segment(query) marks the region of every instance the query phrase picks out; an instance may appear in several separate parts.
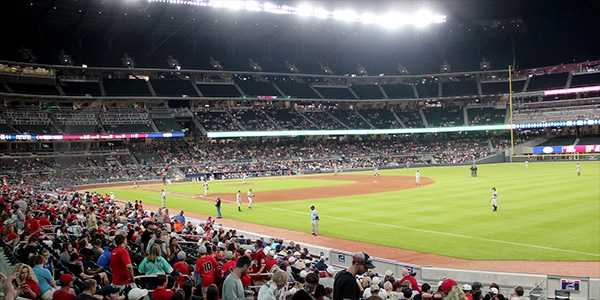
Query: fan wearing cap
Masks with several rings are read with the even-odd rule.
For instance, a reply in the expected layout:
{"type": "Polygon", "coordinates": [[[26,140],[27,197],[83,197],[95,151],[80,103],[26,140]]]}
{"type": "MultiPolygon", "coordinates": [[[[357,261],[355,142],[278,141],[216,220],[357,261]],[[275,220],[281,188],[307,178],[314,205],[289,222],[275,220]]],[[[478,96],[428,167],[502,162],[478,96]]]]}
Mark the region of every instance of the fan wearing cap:
{"type": "Polygon", "coordinates": [[[252,259],[253,267],[252,271],[257,274],[253,277],[255,285],[260,285],[264,284],[266,280],[269,276],[263,274],[268,271],[266,268],[266,257],[265,253],[262,248],[263,248],[263,242],[261,239],[257,239],[254,243],[255,252],[252,255],[252,259]]]}
{"type": "MultiPolygon", "coordinates": [[[[265,267],[266,272],[270,273],[274,272],[275,267],[278,265],[278,261],[279,260],[275,259],[276,254],[274,250],[269,250],[266,252],[266,256],[265,267]]],[[[267,249],[268,246],[264,248],[267,249]]]]}
{"type": "Polygon", "coordinates": [[[331,266],[326,267],[325,276],[326,277],[320,278],[319,283],[326,287],[333,287],[334,281],[334,277],[336,273],[335,267],[331,266]]]}
{"type": "Polygon", "coordinates": [[[190,275],[190,267],[186,262],[187,254],[183,251],[179,251],[177,254],[178,262],[173,265],[173,270],[178,272],[181,275],[176,280],[179,284],[180,288],[182,286],[190,275]],[[183,276],[183,275],[187,275],[188,276],[183,276]]]}
{"type": "Polygon", "coordinates": [[[148,294],[148,290],[146,289],[134,288],[130,290],[128,294],[128,299],[131,300],[147,300],[149,299],[148,294]]]}
{"type": "Polygon", "coordinates": [[[194,281],[197,282],[198,273],[200,277],[200,284],[203,296],[205,296],[208,288],[211,284],[215,283],[215,279],[221,278],[219,265],[214,256],[208,255],[207,245],[203,245],[199,247],[198,252],[199,257],[196,262],[196,267],[194,273],[194,281]]]}
{"type": "MultiPolygon", "coordinates": [[[[168,279],[166,275],[162,274],[158,275],[156,279],[157,287],[152,291],[151,298],[154,300],[170,300],[175,292],[180,288],[180,286],[178,282],[175,283],[172,289],[167,289],[168,279]]],[[[115,299],[110,299],[113,300],[117,300],[115,299]]]]}
{"type": "Polygon", "coordinates": [[[456,281],[452,279],[448,278],[441,282],[440,286],[439,284],[438,292],[442,294],[442,298],[454,299],[459,300],[467,300],[467,299],[464,293],[458,285],[456,281]]]}
{"type": "Polygon", "coordinates": [[[486,300],[505,300],[505,297],[499,292],[500,288],[498,284],[496,283],[491,283],[489,287],[489,291],[488,292],[484,297],[483,299],[486,300]]]}
{"type": "Polygon", "coordinates": [[[376,267],[372,263],[372,259],[365,252],[359,252],[353,255],[352,265],[345,270],[338,273],[335,278],[333,290],[333,300],[345,300],[343,299],[358,300],[361,296],[361,291],[355,276],[364,274],[368,269],[372,269],[376,267]]]}
{"type": "Polygon", "coordinates": [[[222,279],[223,279],[232,271],[236,264],[236,260],[232,251],[226,251],[224,255],[225,263],[224,262],[221,269],[222,279]]]}
{"type": "Polygon", "coordinates": [[[73,276],[67,273],[61,275],[59,279],[60,289],[57,290],[53,293],[52,298],[54,300],[73,300],[77,297],[76,296],[73,289],[73,280],[74,280],[73,276]]]}
{"type": "Polygon", "coordinates": [[[117,300],[119,299],[119,295],[118,294],[120,290],[119,288],[114,287],[110,285],[106,285],[108,286],[103,287],[101,291],[101,294],[103,298],[103,300],[117,300]]]}

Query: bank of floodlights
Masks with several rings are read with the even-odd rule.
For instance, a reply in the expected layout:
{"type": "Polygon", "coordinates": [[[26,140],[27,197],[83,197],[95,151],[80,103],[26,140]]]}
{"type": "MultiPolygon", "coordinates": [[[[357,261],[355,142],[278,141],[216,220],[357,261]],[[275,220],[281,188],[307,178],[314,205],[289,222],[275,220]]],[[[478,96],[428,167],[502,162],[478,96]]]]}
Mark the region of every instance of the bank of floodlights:
{"type": "Polygon", "coordinates": [[[130,68],[134,68],[135,67],[135,63],[134,59],[130,57],[126,52],[122,58],[122,62],[124,67],[130,68]]]}
{"type": "Polygon", "coordinates": [[[170,55],[168,55],[167,62],[170,68],[177,69],[175,70],[180,70],[181,68],[181,66],[178,60],[174,58],[170,55]]]}
{"type": "Polygon", "coordinates": [[[375,24],[387,28],[395,28],[406,25],[421,27],[437,23],[443,23],[447,20],[445,15],[437,14],[424,10],[419,10],[412,13],[401,13],[389,12],[383,15],[376,15],[368,12],[360,14],[351,10],[337,10],[331,11],[318,7],[312,7],[307,4],[301,5],[297,7],[285,5],[274,4],[269,2],[247,1],[225,0],[145,0],[149,2],[158,2],[176,4],[192,5],[210,7],[219,9],[240,10],[286,15],[294,15],[302,17],[309,17],[321,19],[329,19],[346,22],[354,22],[366,24],[375,24]]]}
{"type": "Polygon", "coordinates": [[[398,67],[398,71],[401,73],[399,74],[405,75],[409,74],[409,70],[401,64],[399,62],[398,67]]]}
{"type": "Polygon", "coordinates": [[[321,63],[319,63],[321,70],[325,73],[329,75],[333,74],[333,72],[329,67],[324,65],[321,63]]]}
{"type": "Polygon", "coordinates": [[[484,58],[482,58],[482,61],[480,63],[480,69],[485,71],[486,70],[487,70],[491,68],[490,63],[484,58]]]}
{"type": "Polygon", "coordinates": [[[216,60],[211,56],[209,59],[209,63],[213,69],[218,70],[222,70],[223,68],[223,67],[220,62],[216,60]]]}
{"type": "Polygon", "coordinates": [[[59,59],[61,63],[68,66],[72,66],[73,65],[73,61],[71,55],[68,54],[63,50],[62,49],[59,55],[59,59]]]}
{"type": "Polygon", "coordinates": [[[253,71],[259,72],[263,70],[261,66],[257,63],[252,60],[253,59],[248,59],[248,62],[250,66],[253,71]]]}
{"type": "Polygon", "coordinates": [[[357,75],[360,76],[367,76],[368,74],[367,69],[363,66],[360,64],[358,64],[357,67],[357,75]]]}
{"type": "Polygon", "coordinates": [[[440,72],[443,73],[447,73],[451,72],[451,68],[450,64],[446,61],[442,61],[444,62],[440,65],[440,72]]]}
{"type": "Polygon", "coordinates": [[[295,73],[299,73],[300,71],[295,65],[290,63],[286,60],[285,62],[286,66],[287,69],[291,72],[295,73]]]}

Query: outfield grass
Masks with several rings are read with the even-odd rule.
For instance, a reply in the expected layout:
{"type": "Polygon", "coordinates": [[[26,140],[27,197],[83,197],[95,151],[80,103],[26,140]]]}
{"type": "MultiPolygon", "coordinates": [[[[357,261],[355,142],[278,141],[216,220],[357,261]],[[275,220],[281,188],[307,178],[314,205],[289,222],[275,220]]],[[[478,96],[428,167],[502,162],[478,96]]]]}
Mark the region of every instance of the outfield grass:
{"type": "MultiPolygon", "coordinates": [[[[233,219],[300,231],[310,232],[310,205],[315,203],[320,215],[320,234],[330,236],[412,250],[474,260],[585,260],[600,261],[600,162],[581,162],[583,175],[577,176],[574,162],[532,162],[526,171],[523,163],[479,165],[479,178],[470,178],[469,166],[421,168],[421,176],[436,179],[434,184],[414,189],[367,195],[335,198],[263,203],[257,198],[251,211],[238,212],[235,203],[225,203],[222,209],[224,218],[233,219]],[[490,202],[492,186],[498,189],[498,212],[493,213],[490,202]]],[[[339,180],[297,180],[289,177],[285,180],[249,179],[255,193],[271,190],[346,183],[341,173],[339,180]]],[[[214,202],[169,195],[166,200],[169,207],[206,214],[215,214],[214,202]]],[[[143,199],[144,203],[160,205],[160,193],[129,188],[96,189],[103,194],[113,190],[118,199],[143,199]]],[[[188,194],[201,194],[202,188],[198,182],[155,187],[169,191],[188,194]]],[[[236,193],[235,180],[210,183],[210,193],[236,193]]],[[[416,168],[393,170],[379,170],[382,175],[414,175],[416,168]]]]}

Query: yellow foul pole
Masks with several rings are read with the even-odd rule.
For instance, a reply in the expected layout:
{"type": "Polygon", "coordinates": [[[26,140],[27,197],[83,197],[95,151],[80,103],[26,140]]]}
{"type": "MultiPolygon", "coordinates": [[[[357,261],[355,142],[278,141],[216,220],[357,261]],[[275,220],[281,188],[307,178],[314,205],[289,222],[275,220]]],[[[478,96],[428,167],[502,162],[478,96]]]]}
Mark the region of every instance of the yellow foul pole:
{"type": "Polygon", "coordinates": [[[512,100],[513,96],[512,85],[512,67],[510,64],[508,68],[509,84],[509,121],[511,137],[511,162],[514,155],[514,130],[512,126],[513,126],[513,105],[512,100]]]}

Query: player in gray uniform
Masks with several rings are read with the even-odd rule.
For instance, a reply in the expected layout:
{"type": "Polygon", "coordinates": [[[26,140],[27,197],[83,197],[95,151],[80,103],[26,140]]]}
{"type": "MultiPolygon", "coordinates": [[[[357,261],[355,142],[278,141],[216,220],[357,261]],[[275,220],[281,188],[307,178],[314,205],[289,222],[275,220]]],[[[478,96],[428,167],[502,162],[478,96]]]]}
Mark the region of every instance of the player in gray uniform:
{"type": "Polygon", "coordinates": [[[497,210],[497,190],[494,188],[492,188],[492,196],[491,203],[493,207],[493,212],[496,212],[497,210]]]}
{"type": "Polygon", "coordinates": [[[578,162],[576,166],[577,175],[580,176],[581,172],[581,166],[578,162]]]}
{"type": "Polygon", "coordinates": [[[247,192],[248,202],[249,200],[248,208],[251,209],[252,207],[253,199],[254,195],[253,194],[252,189],[249,189],[248,194],[247,192]]]}
{"type": "Polygon", "coordinates": [[[417,170],[415,174],[415,185],[420,185],[421,181],[421,178],[419,170],[417,170]]]}
{"type": "Polygon", "coordinates": [[[204,191],[204,197],[206,197],[209,189],[209,185],[207,181],[204,181],[203,185],[204,191]]]}
{"type": "Polygon", "coordinates": [[[241,192],[239,189],[238,192],[236,196],[236,200],[238,208],[238,211],[241,212],[242,212],[241,208],[242,200],[241,192]]]}

